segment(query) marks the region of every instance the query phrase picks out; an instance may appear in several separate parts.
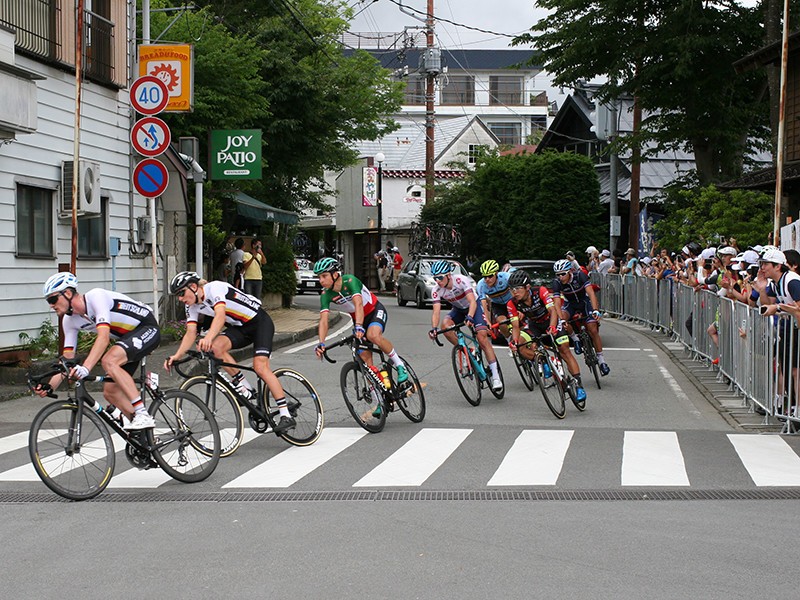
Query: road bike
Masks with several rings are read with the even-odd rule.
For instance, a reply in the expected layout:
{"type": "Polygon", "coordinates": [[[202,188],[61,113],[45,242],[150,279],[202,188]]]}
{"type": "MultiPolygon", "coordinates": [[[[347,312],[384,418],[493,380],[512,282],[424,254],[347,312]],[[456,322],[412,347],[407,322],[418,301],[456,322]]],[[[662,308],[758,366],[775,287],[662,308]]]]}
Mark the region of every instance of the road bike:
{"type": "Polygon", "coordinates": [[[393,412],[396,406],[411,422],[418,423],[424,419],[426,407],[423,387],[409,362],[400,356],[409,378],[402,384],[397,384],[395,367],[381,350],[365,340],[361,340],[354,335],[350,335],[324,348],[323,357],[330,363],[338,362],[328,356],[328,352],[334,348],[347,345],[351,348],[352,359],[341,368],[340,385],[346,406],[357,423],[369,433],[379,433],[384,427],[388,413],[393,412]],[[373,366],[369,366],[362,356],[363,352],[372,352],[373,366]]]}
{"type": "MultiPolygon", "coordinates": [[[[510,355],[524,384],[530,392],[537,388],[538,382],[536,378],[536,374],[532,367],[531,362],[524,358],[517,352],[513,350],[509,350],[510,355]]],[[[505,321],[496,322],[491,325],[491,329],[496,330],[503,325],[510,324],[511,320],[503,320],[505,321]]]]}
{"type": "Polygon", "coordinates": [[[491,378],[484,360],[483,352],[477,339],[477,333],[472,325],[468,326],[471,334],[465,334],[461,329],[466,323],[460,323],[444,329],[436,329],[433,339],[441,347],[445,345],[438,340],[439,335],[452,331],[456,332],[457,342],[452,351],[452,365],[457,383],[463,395],[471,405],[478,406],[481,401],[482,388],[488,387],[491,393],[498,399],[504,398],[505,384],[499,361],[496,362],[498,375],[503,386],[498,390],[493,389],[491,385],[491,378]]]}
{"type": "Polygon", "coordinates": [[[598,389],[601,389],[599,366],[599,362],[593,340],[586,326],[586,316],[577,313],[570,321],[570,325],[578,336],[583,351],[583,355],[585,363],[592,373],[596,382],[598,389]]]}
{"type": "MultiPolygon", "coordinates": [[[[125,442],[125,456],[135,468],[144,469],[159,467],[176,480],[187,483],[199,482],[210,476],[218,464],[221,447],[219,428],[213,414],[201,400],[188,392],[177,390],[162,391],[158,386],[158,376],[149,372],[145,379],[145,363],[143,359],[139,379],[134,379],[142,388],[143,397],[149,398],[149,413],[155,420],[155,428],[129,431],[124,429],[120,420],[112,414],[112,405],[104,409],[86,390],[85,383],[114,381],[108,376],[99,376],[76,380],[66,400],[50,403],[41,409],[32,422],[29,437],[29,452],[35,471],[47,487],[60,496],[73,500],[85,500],[97,496],[108,486],[115,468],[115,450],[109,430],[117,433],[125,442]]],[[[68,374],[72,365],[62,359],[48,372],[36,377],[29,375],[28,383],[32,390],[38,385],[44,385],[55,374],[68,374]]],[[[58,398],[51,390],[47,396],[58,398]]]]}
{"type": "Polygon", "coordinates": [[[255,374],[254,368],[239,364],[225,362],[211,354],[189,350],[185,358],[171,363],[178,374],[185,379],[179,388],[190,392],[201,399],[214,414],[219,424],[222,438],[222,457],[231,456],[243,442],[244,424],[242,409],[246,410],[250,427],[258,433],[272,432],[294,446],[306,446],[315,442],[322,432],[324,419],[322,406],[319,395],[312,384],[299,372],[286,368],[278,368],[274,372],[285,392],[289,412],[296,422],[295,427],[275,433],[275,427],[280,418],[280,413],[266,385],[256,373],[257,386],[255,398],[249,398],[241,395],[222,367],[231,367],[255,374]],[[193,358],[207,362],[206,374],[192,376],[180,367],[193,358]]]}

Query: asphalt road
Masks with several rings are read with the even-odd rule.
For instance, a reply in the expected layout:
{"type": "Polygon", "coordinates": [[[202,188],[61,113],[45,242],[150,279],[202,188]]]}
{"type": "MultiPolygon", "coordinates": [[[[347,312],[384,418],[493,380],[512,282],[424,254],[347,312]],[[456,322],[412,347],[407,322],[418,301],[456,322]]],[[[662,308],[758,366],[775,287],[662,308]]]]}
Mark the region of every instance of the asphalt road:
{"type": "MultiPolygon", "coordinates": [[[[5,598],[151,596],[194,598],[234,594],[244,598],[279,594],[302,598],[525,598],[573,596],[583,598],[749,598],[766,593],[794,594],[792,569],[797,531],[794,501],[777,499],[782,491],[794,492],[799,448],[793,437],[746,434],[731,428],[669,360],[658,344],[622,323],[607,320],[602,330],[612,371],[600,391],[587,379],[588,409],[582,414],[570,406],[565,420],[557,421],[540,398],[523,387],[509,357],[499,349],[508,389],[502,401],[487,395],[479,407],[469,406],[455,386],[447,348],[438,348],[427,339],[431,311],[395,307],[389,298],[390,321],[387,333],[424,382],[428,410],[424,423],[414,424],[393,412],[382,434],[370,435],[355,427],[337,387],[340,365],[314,360],[311,345],[282,349],[272,364],[297,368],[312,381],[323,398],[327,432],[311,449],[291,448],[272,435],[253,436],[205,482],[189,486],[169,481],[155,488],[110,488],[93,503],[58,502],[37,480],[21,481],[6,476],[28,462],[24,445],[0,451],[0,497],[4,498],[0,534],[8,542],[0,550],[5,598]],[[314,448],[326,457],[319,466],[275,481],[276,472],[314,448]]],[[[25,431],[41,401],[0,406],[0,442],[25,431]]],[[[316,296],[302,296],[297,303],[315,307],[316,296]]],[[[130,467],[119,455],[117,473],[130,467]]]]}

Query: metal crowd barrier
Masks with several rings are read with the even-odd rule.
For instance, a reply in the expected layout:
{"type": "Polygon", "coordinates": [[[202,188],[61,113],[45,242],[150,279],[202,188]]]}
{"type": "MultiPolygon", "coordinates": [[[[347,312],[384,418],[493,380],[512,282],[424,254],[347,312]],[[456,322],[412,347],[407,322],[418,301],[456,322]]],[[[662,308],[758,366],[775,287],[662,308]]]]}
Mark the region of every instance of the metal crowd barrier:
{"type": "Polygon", "coordinates": [[[798,329],[795,319],[785,314],[769,317],[761,315],[757,308],[719,296],[707,290],[698,290],[671,280],[659,280],[643,277],[590,273],[591,282],[598,286],[601,306],[606,313],[633,320],[661,330],[685,346],[695,359],[709,362],[710,368],[717,368],[721,378],[755,410],[765,413],[765,424],[771,416],[785,422],[784,432],[796,432],[790,423],[800,428],[796,395],[800,382],[798,370],[798,329]],[[720,346],[714,344],[708,328],[716,326],[720,346]],[[711,364],[717,358],[718,365],[711,364]]]}

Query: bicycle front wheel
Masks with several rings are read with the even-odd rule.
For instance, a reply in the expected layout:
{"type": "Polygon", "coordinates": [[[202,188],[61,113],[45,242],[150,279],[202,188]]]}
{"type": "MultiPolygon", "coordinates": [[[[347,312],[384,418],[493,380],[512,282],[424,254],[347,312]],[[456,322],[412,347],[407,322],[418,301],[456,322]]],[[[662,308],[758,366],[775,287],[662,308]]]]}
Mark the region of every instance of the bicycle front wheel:
{"type": "MultiPolygon", "coordinates": [[[[289,411],[296,423],[295,427],[282,432],[277,435],[294,446],[306,446],[315,442],[321,434],[324,422],[323,409],[319,396],[312,384],[299,372],[286,368],[281,368],[274,371],[275,375],[279,380],[284,391],[289,411]]],[[[267,389],[265,393],[266,403],[266,412],[273,425],[278,421],[280,417],[278,408],[274,405],[267,389]]]]}
{"type": "MultiPolygon", "coordinates": [[[[244,421],[239,403],[229,389],[217,381],[214,389],[214,379],[206,375],[199,375],[186,379],[179,388],[198,397],[209,407],[219,427],[221,442],[221,457],[227,457],[234,453],[242,443],[244,432],[244,421]]],[[[179,397],[176,402],[180,401],[179,397]]]]}
{"type": "Polygon", "coordinates": [[[416,423],[421,422],[424,418],[426,411],[426,406],[423,388],[416,374],[407,360],[401,357],[406,369],[409,379],[404,385],[407,387],[401,389],[399,396],[396,402],[398,407],[409,420],[416,423]]]}
{"type": "Polygon", "coordinates": [[[532,370],[530,361],[526,359],[518,352],[512,352],[515,365],[524,384],[528,390],[533,391],[537,384],[534,374],[532,370]]]}
{"type": "Polygon", "coordinates": [[[371,378],[365,374],[360,365],[354,362],[350,362],[343,367],[340,376],[340,385],[345,403],[349,411],[357,423],[368,432],[373,433],[379,432],[383,429],[386,419],[386,412],[385,401],[382,396],[383,392],[371,378]]]}
{"type": "Polygon", "coordinates": [[[598,389],[601,389],[600,377],[598,365],[598,360],[596,351],[590,336],[588,334],[584,336],[584,357],[586,365],[588,366],[592,373],[596,382],[598,389]]]}
{"type": "Polygon", "coordinates": [[[213,473],[219,461],[221,450],[221,444],[219,428],[212,412],[200,398],[183,390],[169,390],[160,398],[155,399],[150,407],[150,412],[156,423],[155,427],[147,430],[147,440],[151,447],[152,456],[161,468],[174,479],[186,483],[193,483],[205,480],[213,473]]]}
{"type": "Polygon", "coordinates": [[[566,400],[563,380],[559,375],[557,368],[552,358],[549,354],[546,353],[538,356],[540,368],[539,387],[546,404],[552,413],[559,419],[563,419],[566,415],[566,400]],[[551,376],[546,378],[542,375],[549,370],[551,376]]]}
{"type": "Polygon", "coordinates": [[[473,364],[467,347],[459,344],[454,347],[452,353],[452,364],[457,383],[462,393],[469,403],[474,406],[479,406],[481,399],[481,383],[480,378],[473,364]]]}
{"type": "Polygon", "coordinates": [[[34,418],[29,435],[29,453],[36,473],[47,487],[58,495],[71,500],[85,500],[95,497],[106,488],[111,479],[115,464],[115,452],[108,429],[98,416],[87,407],[82,410],[81,423],[77,422],[77,405],[73,403],[55,402],[44,407],[34,418]],[[80,439],[75,438],[79,433],[80,439]]]}
{"type": "Polygon", "coordinates": [[[505,388],[505,384],[503,375],[499,359],[496,359],[496,365],[498,376],[503,386],[498,390],[494,389],[491,384],[491,373],[490,369],[487,364],[486,367],[488,378],[487,383],[488,383],[490,392],[498,399],[502,399],[504,396],[505,388]]]}

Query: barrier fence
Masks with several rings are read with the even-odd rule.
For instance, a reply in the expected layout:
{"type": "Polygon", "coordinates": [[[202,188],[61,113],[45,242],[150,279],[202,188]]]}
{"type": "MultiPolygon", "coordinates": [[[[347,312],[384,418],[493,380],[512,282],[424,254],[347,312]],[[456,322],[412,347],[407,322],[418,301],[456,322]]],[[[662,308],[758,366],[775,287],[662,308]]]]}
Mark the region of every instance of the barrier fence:
{"type": "Polygon", "coordinates": [[[664,332],[683,345],[697,359],[717,363],[720,379],[725,378],[734,392],[742,396],[753,411],[758,407],[765,412],[765,424],[771,416],[786,422],[784,432],[794,431],[800,419],[797,415],[795,390],[798,386],[797,350],[798,330],[794,319],[784,314],[769,317],[761,315],[757,308],[719,296],[707,290],[699,290],[673,281],[621,275],[591,273],[591,281],[599,286],[601,306],[605,312],[637,321],[664,332]],[[712,334],[717,331],[719,345],[715,344],[712,334]]]}

